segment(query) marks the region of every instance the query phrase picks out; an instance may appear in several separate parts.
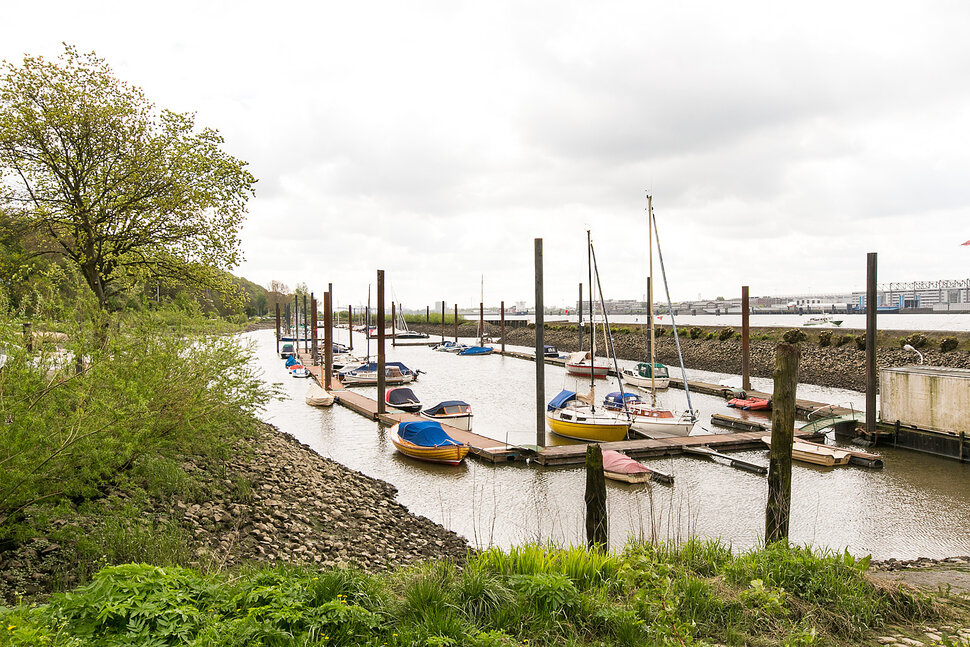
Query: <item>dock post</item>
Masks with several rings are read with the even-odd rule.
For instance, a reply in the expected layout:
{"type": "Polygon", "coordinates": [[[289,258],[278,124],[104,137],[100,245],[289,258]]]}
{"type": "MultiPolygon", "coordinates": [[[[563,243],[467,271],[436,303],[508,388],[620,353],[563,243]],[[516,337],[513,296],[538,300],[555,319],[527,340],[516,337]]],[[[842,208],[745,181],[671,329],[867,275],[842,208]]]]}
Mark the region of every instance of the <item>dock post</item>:
{"type": "Polygon", "coordinates": [[[504,355],[505,351],[505,314],[504,299],[500,304],[500,325],[501,347],[501,351],[504,355]]]}
{"type": "MultiPolygon", "coordinates": [[[[331,314],[331,327],[337,322],[334,321],[340,317],[334,316],[335,300],[334,302],[332,283],[328,283],[328,288],[327,292],[330,296],[330,306],[329,310],[331,314]]],[[[333,342],[333,338],[331,335],[331,342],[333,342]]]]}
{"type": "MultiPolygon", "coordinates": [[[[332,380],[333,358],[333,344],[332,299],[331,293],[329,291],[324,294],[324,388],[328,390],[331,388],[332,380]]],[[[316,329],[314,326],[314,335],[316,335],[316,329]]]]}
{"type": "Polygon", "coordinates": [[[281,318],[280,305],[278,301],[275,304],[275,319],[276,341],[276,351],[278,356],[280,349],[281,323],[281,318]]]}
{"type": "Polygon", "coordinates": [[[311,295],[310,303],[311,335],[311,360],[313,365],[315,366],[319,365],[319,350],[317,324],[318,310],[318,305],[315,297],[311,295]]]}
{"type": "Polygon", "coordinates": [[[773,377],[774,381],[772,400],[772,425],[768,482],[768,495],[765,519],[765,539],[766,545],[788,538],[791,500],[791,476],[798,364],[800,356],[800,346],[782,342],[777,345],[773,377]]]}
{"type": "Polygon", "coordinates": [[[741,306],[742,308],[742,356],[741,360],[742,382],[742,389],[746,392],[751,389],[750,376],[750,358],[749,337],[750,333],[749,322],[749,286],[742,286],[741,306]]]}
{"type": "Polygon", "coordinates": [[[543,263],[542,238],[536,238],[534,242],[535,248],[534,254],[535,258],[535,299],[536,305],[535,338],[536,394],[536,445],[543,448],[545,441],[545,410],[544,377],[545,370],[544,355],[544,313],[543,290],[543,263]]]}
{"type": "Polygon", "coordinates": [[[298,354],[300,337],[299,332],[299,294],[295,292],[294,296],[293,319],[293,327],[294,347],[298,354]]]}
{"type": "Polygon", "coordinates": [[[391,302],[392,309],[391,313],[392,315],[391,322],[392,342],[392,346],[396,346],[396,336],[395,321],[396,317],[395,302],[391,302]]]}
{"type": "Polygon", "coordinates": [[[303,295],[303,328],[304,350],[309,354],[309,332],[308,330],[310,321],[308,314],[308,296],[305,292],[303,295]]]}
{"type": "Polygon", "coordinates": [[[353,350],[353,340],[352,335],[353,329],[352,306],[348,304],[348,333],[349,342],[348,344],[350,352],[353,350]]]}
{"type": "Polygon", "coordinates": [[[446,305],[444,300],[442,300],[441,305],[441,343],[443,344],[445,340],[445,311],[446,305]]]}
{"type": "Polygon", "coordinates": [[[580,281],[579,286],[578,330],[578,340],[579,344],[578,351],[583,351],[583,285],[580,281]]]}
{"type": "Polygon", "coordinates": [[[866,379],[866,430],[871,438],[876,438],[877,431],[876,426],[876,382],[877,378],[876,367],[877,308],[877,254],[873,252],[867,254],[866,330],[865,353],[866,379]]]}
{"type": "Polygon", "coordinates": [[[587,544],[589,549],[605,549],[608,542],[608,525],[605,478],[603,464],[602,449],[597,443],[587,444],[586,457],[586,492],[585,490],[587,544]]]}
{"type": "Polygon", "coordinates": [[[430,324],[430,306],[426,306],[426,324],[430,324]]]}
{"type": "Polygon", "coordinates": [[[480,302],[480,319],[479,323],[480,337],[480,346],[484,346],[484,338],[485,334],[484,323],[484,313],[483,302],[480,302]]]}
{"type": "Polygon", "coordinates": [[[454,331],[455,343],[459,342],[458,341],[458,330],[459,326],[458,319],[458,304],[454,304],[454,331]]]}
{"type": "Polygon", "coordinates": [[[385,323],[384,318],[385,314],[384,305],[384,270],[377,270],[377,313],[378,325],[377,360],[378,382],[378,392],[377,396],[378,414],[382,415],[386,413],[385,393],[386,389],[385,362],[385,323]]]}

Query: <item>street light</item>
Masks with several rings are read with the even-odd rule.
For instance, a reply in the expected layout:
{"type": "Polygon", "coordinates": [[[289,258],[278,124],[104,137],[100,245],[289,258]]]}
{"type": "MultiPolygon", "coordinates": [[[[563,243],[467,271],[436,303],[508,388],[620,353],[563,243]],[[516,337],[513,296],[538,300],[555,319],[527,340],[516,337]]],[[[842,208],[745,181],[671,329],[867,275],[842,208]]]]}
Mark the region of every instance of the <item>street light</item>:
{"type": "Polygon", "coordinates": [[[922,365],[924,360],[923,355],[915,348],[911,344],[906,344],[903,346],[903,350],[911,351],[916,353],[919,357],[919,364],[922,365]]]}

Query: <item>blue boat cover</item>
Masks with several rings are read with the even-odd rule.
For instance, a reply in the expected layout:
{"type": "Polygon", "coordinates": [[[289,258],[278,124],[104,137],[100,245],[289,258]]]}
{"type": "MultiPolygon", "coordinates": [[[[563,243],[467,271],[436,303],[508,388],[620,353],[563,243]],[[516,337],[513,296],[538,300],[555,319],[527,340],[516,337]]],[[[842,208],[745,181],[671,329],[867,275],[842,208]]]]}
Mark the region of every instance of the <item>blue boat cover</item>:
{"type": "Polygon", "coordinates": [[[458,400],[450,400],[441,402],[423,412],[425,415],[436,415],[442,413],[444,408],[447,406],[470,406],[466,402],[458,400]]]}
{"type": "Polygon", "coordinates": [[[288,367],[301,363],[295,357],[291,355],[286,359],[285,366],[288,367]]]}
{"type": "MultiPolygon", "coordinates": [[[[604,405],[611,408],[622,409],[624,405],[620,397],[620,392],[610,392],[604,399],[604,405]]],[[[641,398],[638,394],[626,392],[624,394],[624,398],[628,403],[635,402],[640,402],[641,398]]]]}
{"type": "Polygon", "coordinates": [[[563,390],[553,398],[549,403],[547,407],[547,411],[553,411],[562,408],[570,401],[576,397],[576,393],[568,390],[563,390]]]}
{"type": "MultiPolygon", "coordinates": [[[[340,372],[353,373],[376,372],[378,367],[377,363],[373,362],[362,365],[340,372]]],[[[385,368],[395,366],[399,368],[404,375],[413,375],[414,371],[410,369],[400,362],[385,362],[385,368]]]]}
{"type": "Polygon", "coordinates": [[[433,421],[416,421],[399,423],[398,430],[399,437],[412,443],[424,447],[433,447],[447,445],[459,445],[461,444],[452,439],[443,429],[440,423],[433,421]]]}
{"type": "Polygon", "coordinates": [[[387,401],[391,404],[401,405],[406,404],[419,404],[418,398],[410,388],[400,387],[391,390],[387,392],[387,401]]]}
{"type": "Polygon", "coordinates": [[[471,346],[459,351],[459,355],[480,355],[489,354],[493,352],[493,348],[489,347],[477,346],[471,346]]]}

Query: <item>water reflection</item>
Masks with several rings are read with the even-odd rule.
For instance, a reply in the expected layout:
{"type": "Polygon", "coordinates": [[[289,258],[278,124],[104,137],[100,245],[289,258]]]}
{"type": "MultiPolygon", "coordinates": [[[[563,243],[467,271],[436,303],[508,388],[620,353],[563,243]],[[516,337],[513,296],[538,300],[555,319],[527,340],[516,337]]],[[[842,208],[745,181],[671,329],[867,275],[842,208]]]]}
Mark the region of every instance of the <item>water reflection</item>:
{"type": "MultiPolygon", "coordinates": [[[[585,474],[580,467],[543,468],[521,464],[488,465],[470,459],[459,469],[410,461],[396,452],[381,426],[339,406],[321,410],[304,405],[306,381],[289,378],[276,354],[272,330],[246,334],[253,341],[266,379],[281,382],[289,398],[270,404],[263,418],[307,444],[322,455],[398,487],[398,500],[412,510],[460,533],[476,546],[507,546],[529,540],[583,543],[585,474]]],[[[891,448],[880,448],[887,466],[880,472],[857,467],[827,468],[797,464],[793,468],[793,505],[790,534],[794,541],[888,558],[938,557],[970,553],[970,465],[891,448]]],[[[721,538],[738,548],[757,545],[763,537],[766,478],[689,456],[644,461],[675,476],[674,486],[609,484],[610,543],[617,547],[631,536],[680,541],[690,535],[721,538]]],[[[454,397],[471,402],[475,412],[475,431],[506,443],[535,444],[534,363],[501,356],[459,357],[422,347],[388,348],[388,358],[428,372],[412,387],[426,405],[454,397]]],[[[863,394],[800,384],[798,396],[833,403],[853,402],[861,409],[863,394]]],[[[711,413],[732,413],[719,398],[693,394],[692,399],[702,418],[694,433],[713,429],[709,423],[711,413]]],[[[556,366],[545,366],[547,399],[563,388],[587,388],[556,366]]],[[[661,403],[680,410],[687,406],[684,391],[673,389],[659,394],[661,403]]],[[[737,452],[737,458],[767,465],[767,451],[737,452]]],[[[732,376],[689,370],[688,377],[716,383],[732,376]]],[[[596,393],[603,395],[616,387],[599,380],[596,393]]],[[[770,380],[754,379],[756,388],[770,391],[770,380]]],[[[355,349],[364,348],[363,338],[355,336],[355,349]]],[[[346,331],[339,331],[336,340],[346,342],[346,331]]],[[[360,389],[374,398],[377,389],[360,389]]]]}

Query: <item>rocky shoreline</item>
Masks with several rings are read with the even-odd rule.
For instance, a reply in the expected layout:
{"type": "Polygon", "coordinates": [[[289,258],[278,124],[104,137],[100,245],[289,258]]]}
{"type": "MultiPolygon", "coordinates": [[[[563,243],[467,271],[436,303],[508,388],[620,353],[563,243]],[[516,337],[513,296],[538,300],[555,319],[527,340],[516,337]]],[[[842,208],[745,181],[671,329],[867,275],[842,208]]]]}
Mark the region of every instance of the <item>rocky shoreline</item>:
{"type": "MultiPolygon", "coordinates": [[[[153,502],[154,514],[142,520],[148,529],[175,522],[195,559],[187,564],[207,571],[252,562],[300,563],[330,567],[342,565],[379,570],[430,559],[463,560],[470,548],[465,539],[426,518],[412,514],[395,500],[396,489],[386,482],[366,476],[320,455],[291,436],[261,422],[249,443],[240,446],[229,461],[216,465],[186,460],[182,467],[203,482],[211,496],[192,498],[181,495],[153,502]]],[[[57,588],[74,586],[78,579],[70,574],[73,560],[71,548],[40,537],[0,554],[0,600],[12,605],[18,598],[40,596],[57,588]]],[[[121,508],[135,495],[123,489],[108,493],[105,504],[121,508]]],[[[97,518],[79,521],[84,530],[94,531],[97,518]]]]}
{"type": "MultiPolygon", "coordinates": [[[[821,386],[862,391],[865,387],[865,353],[854,344],[819,346],[816,332],[802,344],[798,381],[821,386]]],[[[685,365],[689,368],[722,373],[741,374],[741,337],[736,334],[727,340],[680,337],[685,365]]],[[[759,332],[750,339],[751,376],[771,378],[777,340],[759,338],[764,334],[759,332]]],[[[646,334],[624,327],[614,334],[614,344],[618,358],[626,360],[643,360],[647,352],[646,334]]],[[[920,348],[926,365],[970,369],[970,350],[955,350],[944,353],[937,348],[920,348]]],[[[575,326],[554,325],[547,325],[544,333],[545,343],[556,346],[561,353],[578,350],[578,334],[575,326]]],[[[897,347],[880,346],[877,350],[877,367],[894,367],[915,364],[916,354],[897,347]]],[[[679,363],[674,338],[668,334],[657,338],[657,361],[674,366],[679,363]]],[[[535,347],[535,333],[533,327],[506,328],[506,343],[510,345],[535,347]]],[[[410,328],[430,334],[434,338],[441,334],[441,326],[411,324],[410,328]]],[[[459,327],[459,336],[472,337],[477,336],[477,323],[466,323],[459,327]]],[[[494,340],[499,338],[500,328],[487,322],[486,331],[494,340]]],[[[447,329],[447,335],[453,335],[454,327],[447,329]]]]}

